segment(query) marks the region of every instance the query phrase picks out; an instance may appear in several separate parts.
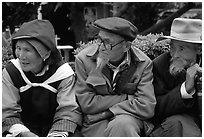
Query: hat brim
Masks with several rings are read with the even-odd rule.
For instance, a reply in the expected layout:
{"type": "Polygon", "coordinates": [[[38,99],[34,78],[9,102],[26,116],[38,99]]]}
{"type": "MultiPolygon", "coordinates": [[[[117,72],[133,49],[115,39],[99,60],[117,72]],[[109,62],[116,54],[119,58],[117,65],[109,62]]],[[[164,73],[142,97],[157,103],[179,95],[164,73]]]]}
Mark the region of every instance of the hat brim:
{"type": "Polygon", "coordinates": [[[29,39],[34,37],[31,36],[18,36],[11,38],[14,40],[25,39],[29,39]]]}
{"type": "Polygon", "coordinates": [[[202,41],[198,41],[188,40],[181,39],[170,36],[163,36],[159,37],[156,41],[156,42],[161,41],[165,39],[169,39],[181,41],[185,42],[194,43],[202,43],[202,41]]]}

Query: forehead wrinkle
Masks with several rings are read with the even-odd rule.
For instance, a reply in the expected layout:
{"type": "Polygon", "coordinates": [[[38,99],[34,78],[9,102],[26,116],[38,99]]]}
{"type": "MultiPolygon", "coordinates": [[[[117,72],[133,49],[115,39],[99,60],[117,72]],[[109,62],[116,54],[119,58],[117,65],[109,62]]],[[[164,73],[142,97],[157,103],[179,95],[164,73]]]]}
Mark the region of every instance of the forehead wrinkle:
{"type": "Polygon", "coordinates": [[[32,45],[25,40],[18,40],[16,44],[18,46],[24,45],[28,46],[33,47],[32,45]]]}

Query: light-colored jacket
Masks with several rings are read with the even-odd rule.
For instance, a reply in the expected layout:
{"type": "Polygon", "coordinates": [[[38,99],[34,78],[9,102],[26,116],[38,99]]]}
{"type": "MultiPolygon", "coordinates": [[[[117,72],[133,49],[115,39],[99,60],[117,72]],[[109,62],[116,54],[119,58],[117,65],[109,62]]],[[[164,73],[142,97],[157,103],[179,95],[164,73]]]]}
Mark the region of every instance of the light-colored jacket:
{"type": "Polygon", "coordinates": [[[116,88],[116,91],[113,91],[110,84],[110,70],[105,66],[102,71],[102,73],[95,70],[96,66],[96,57],[97,45],[92,45],[94,46],[89,46],[80,52],[76,57],[75,70],[76,68],[77,79],[76,86],[75,84],[77,98],[83,113],[85,114],[94,114],[102,112],[108,109],[115,115],[126,114],[131,115],[139,119],[144,120],[151,118],[154,114],[154,110],[156,103],[153,86],[152,83],[153,79],[152,66],[152,61],[142,52],[138,48],[131,47],[130,51],[131,57],[131,64],[127,69],[123,71],[117,84],[118,88],[116,88]],[[130,91],[134,90],[134,94],[130,95],[126,94],[126,91],[130,91]]]}

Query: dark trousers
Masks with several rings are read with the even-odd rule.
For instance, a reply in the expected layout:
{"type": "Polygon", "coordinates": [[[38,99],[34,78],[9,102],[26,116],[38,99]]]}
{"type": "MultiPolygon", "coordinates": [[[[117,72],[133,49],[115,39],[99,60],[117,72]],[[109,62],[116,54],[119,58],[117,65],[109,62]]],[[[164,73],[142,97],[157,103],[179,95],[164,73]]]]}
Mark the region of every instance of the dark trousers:
{"type": "Polygon", "coordinates": [[[177,115],[171,116],[165,119],[159,126],[155,127],[153,131],[149,136],[152,137],[200,137],[202,136],[201,131],[197,124],[196,125],[196,121],[194,117],[184,114],[180,115],[177,115]]]}

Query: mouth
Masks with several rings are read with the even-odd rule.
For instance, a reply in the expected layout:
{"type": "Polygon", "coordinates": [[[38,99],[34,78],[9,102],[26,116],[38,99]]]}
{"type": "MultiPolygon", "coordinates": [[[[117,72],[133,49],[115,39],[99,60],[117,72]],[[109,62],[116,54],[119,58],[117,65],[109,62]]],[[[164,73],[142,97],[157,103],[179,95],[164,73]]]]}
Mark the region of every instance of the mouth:
{"type": "Polygon", "coordinates": [[[169,68],[169,72],[174,76],[184,75],[186,71],[185,68],[187,64],[184,60],[178,59],[176,60],[172,60],[169,68]]]}
{"type": "Polygon", "coordinates": [[[22,62],[21,60],[20,64],[23,66],[26,66],[30,63],[26,62],[22,62]]]}

